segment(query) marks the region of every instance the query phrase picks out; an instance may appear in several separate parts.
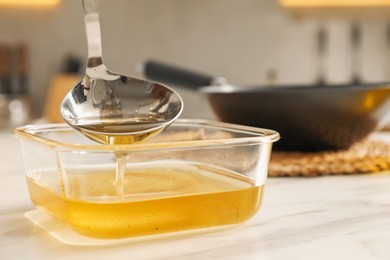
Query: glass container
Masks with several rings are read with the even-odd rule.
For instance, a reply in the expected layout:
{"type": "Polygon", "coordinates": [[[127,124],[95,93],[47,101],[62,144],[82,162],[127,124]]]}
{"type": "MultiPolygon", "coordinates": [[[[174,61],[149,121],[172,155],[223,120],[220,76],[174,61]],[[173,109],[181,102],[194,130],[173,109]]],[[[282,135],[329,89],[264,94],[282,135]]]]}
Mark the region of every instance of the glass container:
{"type": "Polygon", "coordinates": [[[123,238],[228,225],[241,223],[255,214],[261,206],[273,141],[279,140],[279,134],[272,130],[201,120],[188,120],[182,119],[177,121],[159,135],[141,143],[128,145],[103,145],[93,142],[65,124],[31,125],[15,129],[14,134],[20,138],[25,164],[27,181],[30,197],[34,205],[46,211],[76,231],[88,237],[101,238],[123,238]],[[123,179],[118,180],[116,168],[118,155],[125,158],[123,179]]]}

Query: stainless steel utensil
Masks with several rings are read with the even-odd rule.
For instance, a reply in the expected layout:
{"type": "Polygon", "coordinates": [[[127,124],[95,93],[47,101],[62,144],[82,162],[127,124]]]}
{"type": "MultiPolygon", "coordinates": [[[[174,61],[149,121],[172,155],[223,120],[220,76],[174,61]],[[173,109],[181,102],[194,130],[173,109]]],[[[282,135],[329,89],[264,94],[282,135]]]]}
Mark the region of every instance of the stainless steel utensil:
{"type": "Polygon", "coordinates": [[[83,0],[84,8],[85,22],[88,46],[88,64],[83,79],[66,96],[61,105],[61,113],[64,119],[68,124],[84,133],[97,134],[111,134],[115,136],[146,135],[159,132],[173,122],[182,113],[183,105],[181,97],[172,89],[160,84],[114,73],[107,68],[102,62],[101,36],[97,0],[83,0]]]}

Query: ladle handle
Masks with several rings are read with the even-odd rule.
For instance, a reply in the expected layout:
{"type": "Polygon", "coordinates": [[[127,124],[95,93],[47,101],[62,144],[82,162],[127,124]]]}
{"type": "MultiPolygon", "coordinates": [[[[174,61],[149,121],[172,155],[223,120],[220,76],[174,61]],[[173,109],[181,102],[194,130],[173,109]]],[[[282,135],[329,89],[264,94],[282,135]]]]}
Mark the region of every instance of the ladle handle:
{"type": "Polygon", "coordinates": [[[171,84],[188,88],[189,89],[196,90],[202,87],[213,85],[216,82],[217,78],[207,75],[170,65],[157,61],[153,60],[149,60],[144,63],[143,70],[144,75],[148,78],[152,80],[168,84],[171,84]]]}
{"type": "Polygon", "coordinates": [[[102,64],[102,59],[101,36],[101,32],[99,19],[98,6],[98,0],[83,0],[84,12],[84,18],[86,30],[86,34],[88,49],[88,67],[94,67],[98,66],[102,64]]]}

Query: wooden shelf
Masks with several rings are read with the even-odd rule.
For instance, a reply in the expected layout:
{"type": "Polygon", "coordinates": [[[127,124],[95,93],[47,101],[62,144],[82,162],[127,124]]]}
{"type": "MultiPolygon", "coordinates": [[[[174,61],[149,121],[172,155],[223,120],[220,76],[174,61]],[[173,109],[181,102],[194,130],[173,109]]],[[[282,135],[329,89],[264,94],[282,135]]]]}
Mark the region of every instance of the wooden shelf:
{"type": "Polygon", "coordinates": [[[355,1],[347,0],[332,1],[318,0],[279,0],[279,5],[289,13],[294,16],[300,18],[338,18],[354,20],[361,19],[390,20],[390,0],[353,0],[355,1]]]}

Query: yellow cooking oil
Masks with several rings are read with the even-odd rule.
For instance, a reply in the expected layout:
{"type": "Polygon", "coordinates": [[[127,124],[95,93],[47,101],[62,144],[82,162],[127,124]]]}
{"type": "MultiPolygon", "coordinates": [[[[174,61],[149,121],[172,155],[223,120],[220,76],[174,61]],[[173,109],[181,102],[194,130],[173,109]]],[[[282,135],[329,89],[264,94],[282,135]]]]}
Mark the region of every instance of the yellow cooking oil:
{"type": "MultiPolygon", "coordinates": [[[[115,119],[93,118],[87,118],[79,121],[74,127],[86,136],[95,141],[104,144],[113,145],[117,145],[138,143],[156,135],[162,131],[162,129],[157,127],[164,122],[162,118],[155,115],[150,115],[146,116],[139,116],[134,120],[115,119]]],[[[111,113],[109,117],[112,117],[111,113]]]]}
{"type": "Polygon", "coordinates": [[[44,186],[28,176],[27,180],[31,199],[35,205],[48,211],[78,232],[87,236],[99,238],[119,238],[146,235],[240,223],[252,216],[260,206],[263,193],[263,186],[256,186],[250,179],[234,173],[204,165],[170,165],[147,167],[127,167],[124,177],[123,186],[123,194],[118,197],[116,184],[115,169],[85,170],[74,170],[67,172],[64,182],[63,195],[50,188],[50,182],[46,181],[44,186]]]}

